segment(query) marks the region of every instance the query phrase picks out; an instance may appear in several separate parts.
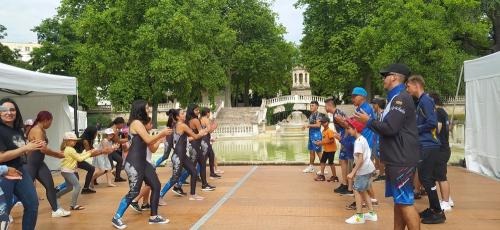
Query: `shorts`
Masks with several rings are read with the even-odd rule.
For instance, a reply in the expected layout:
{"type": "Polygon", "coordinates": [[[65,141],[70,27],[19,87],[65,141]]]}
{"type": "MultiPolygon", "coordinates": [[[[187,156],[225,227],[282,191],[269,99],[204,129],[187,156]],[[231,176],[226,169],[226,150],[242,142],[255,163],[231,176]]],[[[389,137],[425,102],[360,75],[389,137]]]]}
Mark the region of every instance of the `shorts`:
{"type": "Polygon", "coordinates": [[[438,156],[436,160],[436,167],[434,168],[433,175],[436,181],[447,181],[447,164],[451,156],[451,149],[449,148],[441,148],[439,152],[438,156]]]}
{"type": "Polygon", "coordinates": [[[363,192],[368,190],[370,188],[371,182],[372,173],[368,173],[370,174],[360,175],[356,175],[354,180],[353,187],[354,190],[359,192],[363,192]]]}
{"type": "Polygon", "coordinates": [[[322,139],[322,135],[320,129],[310,129],[309,132],[308,151],[313,151],[319,153],[322,151],[322,146],[320,145],[316,145],[315,141],[321,141],[322,139]]]}
{"type": "Polygon", "coordinates": [[[413,178],[415,173],[416,167],[404,167],[390,166],[386,166],[386,174],[388,178],[386,180],[386,188],[385,197],[393,197],[394,204],[407,205],[413,205],[414,203],[413,178]]]}
{"type": "Polygon", "coordinates": [[[339,155],[339,159],[342,160],[353,160],[354,158],[353,153],[348,153],[344,151],[341,151],[339,155]]]}
{"type": "Polygon", "coordinates": [[[322,157],[320,160],[320,163],[327,163],[328,165],[332,165],[334,161],[335,152],[323,152],[322,157]]]}

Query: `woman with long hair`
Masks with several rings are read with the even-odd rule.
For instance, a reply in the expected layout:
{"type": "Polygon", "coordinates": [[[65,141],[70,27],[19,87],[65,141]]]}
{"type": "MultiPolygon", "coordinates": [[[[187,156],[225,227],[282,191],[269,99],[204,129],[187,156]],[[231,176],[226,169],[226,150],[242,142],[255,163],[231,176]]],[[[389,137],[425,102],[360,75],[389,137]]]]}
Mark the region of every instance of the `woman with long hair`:
{"type": "Polygon", "coordinates": [[[203,151],[207,153],[203,154],[206,155],[208,159],[209,163],[210,171],[210,177],[213,179],[220,179],[221,177],[222,176],[216,174],[215,169],[215,153],[214,153],[211,141],[211,133],[217,128],[217,124],[213,122],[210,120],[211,112],[209,108],[204,107],[201,111],[201,118],[200,120],[202,129],[203,128],[208,128],[208,134],[201,140],[203,140],[202,145],[203,151]]]}
{"type": "MultiPolygon", "coordinates": [[[[24,209],[22,224],[23,230],[28,230],[35,229],[38,211],[38,199],[31,175],[24,167],[26,155],[36,150],[40,150],[45,147],[46,143],[40,140],[35,140],[27,142],[24,134],[23,127],[24,126],[22,116],[18,106],[15,101],[9,98],[4,98],[0,100],[0,106],[7,107],[7,111],[0,112],[0,163],[15,169],[22,173],[22,178],[18,180],[8,180],[4,179],[0,180],[0,186],[5,194],[5,201],[12,201],[14,195],[20,200],[23,205],[24,209]]],[[[7,202],[7,207],[0,208],[2,212],[10,213],[13,203],[7,202]]]]}
{"type": "MultiPolygon", "coordinates": [[[[38,180],[46,190],[46,195],[52,210],[52,217],[64,217],[68,216],[72,213],[59,207],[57,200],[56,191],[50,170],[44,161],[46,155],[52,156],[60,159],[64,158],[64,154],[59,151],[50,150],[46,145],[42,149],[34,151],[27,157],[27,168],[30,175],[33,180],[38,180]]],[[[30,131],[26,134],[29,141],[44,141],[48,144],[48,139],[46,133],[46,129],[50,128],[53,118],[52,114],[47,111],[40,111],[37,116],[30,131]]]]}
{"type": "Polygon", "coordinates": [[[129,121],[129,134],[131,143],[128,155],[125,161],[125,170],[127,174],[130,188],[129,192],[122,199],[117,211],[112,220],[112,225],[119,229],[123,229],[127,227],[123,222],[121,218],[126,210],[133,200],[139,195],[143,181],[151,187],[151,197],[150,201],[151,209],[151,214],[149,220],[149,224],[167,224],[169,220],[158,215],[158,208],[160,193],[160,182],[156,173],[152,165],[147,162],[147,146],[156,142],[162,138],[172,134],[172,130],[168,128],[163,129],[159,134],[153,136],[148,133],[146,129],[145,124],[148,118],[148,114],[147,110],[149,107],[147,102],[143,100],[135,100],[132,104],[129,121]]]}

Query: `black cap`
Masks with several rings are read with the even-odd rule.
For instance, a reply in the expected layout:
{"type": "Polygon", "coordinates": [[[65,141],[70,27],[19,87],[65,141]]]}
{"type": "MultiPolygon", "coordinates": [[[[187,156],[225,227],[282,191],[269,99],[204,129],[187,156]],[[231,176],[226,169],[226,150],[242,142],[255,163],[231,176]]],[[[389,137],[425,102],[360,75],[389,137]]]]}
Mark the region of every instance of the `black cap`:
{"type": "Polygon", "coordinates": [[[409,77],[410,73],[411,73],[409,68],[407,65],[398,63],[394,63],[379,71],[382,76],[386,76],[389,73],[396,73],[409,77]]]}
{"type": "Polygon", "coordinates": [[[386,105],[386,100],[381,98],[373,98],[371,102],[373,104],[377,104],[381,109],[385,109],[386,105]]]}

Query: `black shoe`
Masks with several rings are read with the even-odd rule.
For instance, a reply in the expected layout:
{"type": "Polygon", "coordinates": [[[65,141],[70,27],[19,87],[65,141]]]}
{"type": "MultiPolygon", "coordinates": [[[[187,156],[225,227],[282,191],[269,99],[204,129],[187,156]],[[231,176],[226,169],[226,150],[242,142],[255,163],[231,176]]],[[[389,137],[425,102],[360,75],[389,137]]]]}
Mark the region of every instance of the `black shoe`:
{"type": "Polygon", "coordinates": [[[428,208],[423,211],[419,213],[420,218],[429,218],[433,213],[433,211],[429,208],[428,208]]]}
{"type": "Polygon", "coordinates": [[[150,204],[145,203],[143,204],[142,204],[140,208],[142,209],[140,210],[150,210],[151,208],[150,204]]]}
{"type": "Polygon", "coordinates": [[[141,213],[142,211],[141,207],[139,206],[138,202],[132,202],[130,205],[134,211],[137,211],[135,212],[141,213]]]}
{"type": "Polygon", "coordinates": [[[346,189],[346,190],[340,192],[340,195],[347,196],[354,196],[354,194],[352,190],[350,191],[346,189]]]}
{"type": "Polygon", "coordinates": [[[183,189],[179,187],[179,188],[174,186],[172,190],[173,192],[179,196],[183,196],[188,195],[182,190],[183,189]]]}
{"type": "Polygon", "coordinates": [[[212,179],[221,179],[221,176],[216,174],[211,174],[210,177],[212,179]]]}
{"type": "Polygon", "coordinates": [[[83,188],[81,192],[81,194],[92,194],[96,193],[96,191],[89,188],[83,188]]]}
{"type": "Polygon", "coordinates": [[[386,180],[386,176],[383,176],[382,175],[378,176],[375,180],[374,178],[373,182],[384,181],[386,180]]]}
{"type": "Polygon", "coordinates": [[[202,189],[200,190],[205,191],[213,191],[215,190],[215,186],[212,186],[208,184],[204,185],[202,185],[202,189]]]}
{"type": "Polygon", "coordinates": [[[202,182],[201,177],[197,177],[197,182],[202,182]]]}
{"type": "Polygon", "coordinates": [[[339,193],[345,190],[346,192],[348,188],[348,186],[346,185],[341,184],[338,188],[334,189],[334,190],[335,193],[339,193]]]}
{"type": "Polygon", "coordinates": [[[445,222],[446,221],[446,217],[443,211],[439,212],[440,213],[436,213],[432,211],[431,210],[432,214],[426,218],[423,218],[421,222],[421,223],[426,224],[440,224],[445,222]]]}
{"type": "Polygon", "coordinates": [[[123,178],[119,177],[120,178],[115,178],[114,182],[126,182],[127,180],[123,178]]]}

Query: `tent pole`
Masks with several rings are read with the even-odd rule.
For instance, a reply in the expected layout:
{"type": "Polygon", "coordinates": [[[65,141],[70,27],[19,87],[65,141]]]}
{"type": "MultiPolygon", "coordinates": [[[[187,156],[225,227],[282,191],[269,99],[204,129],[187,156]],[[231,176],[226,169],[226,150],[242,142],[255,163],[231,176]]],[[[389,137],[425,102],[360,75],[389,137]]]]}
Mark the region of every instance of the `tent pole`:
{"type": "Polygon", "coordinates": [[[74,130],[75,134],[79,137],[79,134],[78,129],[79,131],[78,122],[78,81],[75,82],[77,82],[76,91],[76,95],[74,95],[74,105],[73,103],[74,111],[74,130]]]}
{"type": "Polygon", "coordinates": [[[457,102],[457,99],[459,92],[461,84],[462,76],[463,76],[464,66],[462,65],[461,71],[460,73],[459,80],[457,84],[457,88],[453,104],[453,106],[451,120],[452,126],[454,121],[455,110],[457,102]]]}

